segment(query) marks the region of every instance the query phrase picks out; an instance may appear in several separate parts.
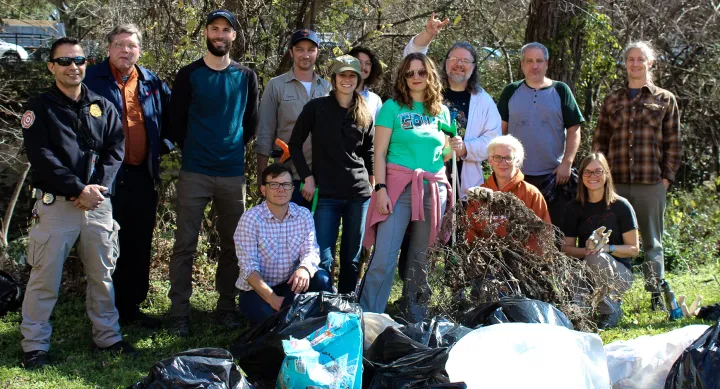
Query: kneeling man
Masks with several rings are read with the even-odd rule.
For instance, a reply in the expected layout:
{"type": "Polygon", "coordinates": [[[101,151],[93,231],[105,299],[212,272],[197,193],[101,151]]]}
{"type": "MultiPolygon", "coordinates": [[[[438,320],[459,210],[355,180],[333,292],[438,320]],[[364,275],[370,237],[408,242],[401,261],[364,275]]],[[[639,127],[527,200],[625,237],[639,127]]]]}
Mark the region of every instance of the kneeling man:
{"type": "Polygon", "coordinates": [[[295,295],[309,291],[331,291],[331,285],[329,275],[325,270],[318,268],[320,259],[313,218],[309,210],[290,202],[293,189],[292,175],[289,169],[283,165],[274,164],[266,168],[262,174],[260,189],[265,201],[244,213],[239,222],[234,237],[240,272],[236,287],[242,291],[246,291],[240,299],[240,308],[247,319],[255,325],[260,323],[285,306],[291,303],[295,295]]]}

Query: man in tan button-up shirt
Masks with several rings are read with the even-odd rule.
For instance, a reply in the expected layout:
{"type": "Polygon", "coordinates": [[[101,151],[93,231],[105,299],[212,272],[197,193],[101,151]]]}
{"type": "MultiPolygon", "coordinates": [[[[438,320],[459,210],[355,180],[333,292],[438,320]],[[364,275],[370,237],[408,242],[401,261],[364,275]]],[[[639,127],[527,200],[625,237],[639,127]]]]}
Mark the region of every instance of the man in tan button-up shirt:
{"type": "MultiPolygon", "coordinates": [[[[270,80],[264,90],[259,109],[259,123],[256,134],[257,139],[256,148],[258,178],[267,166],[276,137],[288,144],[297,118],[308,101],[315,98],[327,96],[331,89],[330,83],[316,74],[314,68],[319,49],[319,41],[316,33],[307,29],[302,29],[294,32],[291,39],[290,54],[293,60],[293,66],[291,70],[284,74],[270,80]]],[[[295,186],[292,201],[298,204],[307,206],[299,191],[300,180],[291,161],[289,161],[295,186]]],[[[308,163],[312,168],[311,151],[311,136],[303,144],[303,152],[308,163]]]]}

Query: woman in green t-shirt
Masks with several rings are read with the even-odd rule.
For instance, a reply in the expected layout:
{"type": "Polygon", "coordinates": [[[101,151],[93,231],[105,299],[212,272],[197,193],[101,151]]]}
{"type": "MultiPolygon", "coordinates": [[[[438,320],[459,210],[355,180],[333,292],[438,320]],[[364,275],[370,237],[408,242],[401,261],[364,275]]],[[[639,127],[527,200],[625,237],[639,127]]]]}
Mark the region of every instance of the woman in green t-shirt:
{"type": "Polygon", "coordinates": [[[420,52],[407,55],[399,66],[395,76],[394,97],[386,102],[376,116],[374,162],[376,185],[368,213],[364,246],[375,245],[375,249],[362,286],[360,301],[364,311],[383,313],[385,309],[393,281],[400,246],[408,224],[412,222],[412,227],[401,309],[409,321],[416,322],[423,319],[429,294],[427,249],[437,237],[448,197],[452,199],[450,188],[445,173],[444,163],[451,155],[448,137],[441,130],[441,123],[447,124],[451,121],[448,108],[442,104],[442,86],[433,61],[420,52]]]}

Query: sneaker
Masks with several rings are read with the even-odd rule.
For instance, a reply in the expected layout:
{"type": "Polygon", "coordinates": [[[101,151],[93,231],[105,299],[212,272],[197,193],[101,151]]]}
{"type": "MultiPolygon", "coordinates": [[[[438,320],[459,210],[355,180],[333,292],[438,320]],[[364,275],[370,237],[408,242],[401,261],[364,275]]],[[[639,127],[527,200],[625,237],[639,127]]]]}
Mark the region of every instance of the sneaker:
{"type": "Polygon", "coordinates": [[[241,323],[238,319],[235,311],[225,310],[217,310],[215,314],[215,322],[220,326],[227,329],[237,329],[243,327],[243,323],[241,323]]]}
{"type": "Polygon", "coordinates": [[[23,364],[22,362],[24,368],[29,370],[41,368],[50,364],[49,355],[47,351],[41,350],[36,350],[24,353],[23,364]]]}
{"type": "Polygon", "coordinates": [[[137,325],[143,328],[151,329],[155,329],[160,328],[162,324],[161,320],[155,317],[146,314],[138,310],[135,313],[131,314],[120,315],[120,319],[119,322],[122,327],[126,327],[134,325],[137,325]]]}
{"type": "Polygon", "coordinates": [[[182,317],[171,317],[172,322],[169,327],[169,332],[176,335],[180,337],[188,337],[190,334],[190,322],[189,317],[186,316],[182,317]]]}
{"type": "Polygon", "coordinates": [[[97,351],[106,352],[118,353],[133,357],[137,357],[141,353],[131,345],[123,340],[121,340],[108,347],[97,347],[97,351]]]}
{"type": "Polygon", "coordinates": [[[657,292],[652,292],[651,295],[651,310],[654,311],[667,311],[663,297],[661,293],[657,292]]]}

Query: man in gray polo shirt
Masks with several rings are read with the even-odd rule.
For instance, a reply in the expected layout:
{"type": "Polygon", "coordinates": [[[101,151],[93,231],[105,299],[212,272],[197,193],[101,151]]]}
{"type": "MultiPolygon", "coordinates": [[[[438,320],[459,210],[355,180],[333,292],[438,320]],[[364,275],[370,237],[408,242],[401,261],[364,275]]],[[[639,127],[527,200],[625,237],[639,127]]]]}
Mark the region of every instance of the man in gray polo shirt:
{"type": "MultiPolygon", "coordinates": [[[[266,86],[259,107],[259,122],[256,134],[257,177],[261,177],[264,170],[267,166],[276,137],[288,144],[296,121],[305,104],[312,99],[329,95],[331,84],[314,72],[314,66],[319,53],[319,42],[317,34],[311,30],[302,29],[294,32],[291,38],[290,53],[293,60],[293,66],[291,70],[284,74],[270,80],[266,86]]],[[[299,190],[300,182],[297,172],[290,161],[295,189],[292,195],[291,201],[299,205],[309,207],[309,203],[304,200],[299,190]]],[[[311,150],[311,138],[310,135],[303,145],[304,156],[310,167],[312,167],[311,150]]],[[[304,188],[309,190],[314,188],[304,188]]]]}
{"type": "Polygon", "coordinates": [[[570,89],[565,83],[549,79],[546,75],[548,67],[548,49],[540,43],[534,42],[521,47],[521,68],[526,78],[508,85],[504,89],[497,104],[502,121],[502,134],[510,134],[518,138],[525,147],[527,152],[523,168],[526,182],[538,187],[546,197],[553,225],[560,227],[563,220],[564,207],[569,199],[558,189],[569,182],[573,162],[580,144],[580,125],[585,121],[570,89]],[[557,186],[553,197],[548,195],[548,191],[543,189],[553,178],[557,186]]]}

